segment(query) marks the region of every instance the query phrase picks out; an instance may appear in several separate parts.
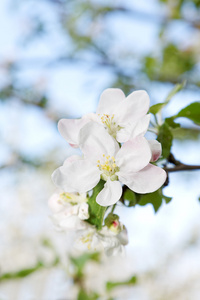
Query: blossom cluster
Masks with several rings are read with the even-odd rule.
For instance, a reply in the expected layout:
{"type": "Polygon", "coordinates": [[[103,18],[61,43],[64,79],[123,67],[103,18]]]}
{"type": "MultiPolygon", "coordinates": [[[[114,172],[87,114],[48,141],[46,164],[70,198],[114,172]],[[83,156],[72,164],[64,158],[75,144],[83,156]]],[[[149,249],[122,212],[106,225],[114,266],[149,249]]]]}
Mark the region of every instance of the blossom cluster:
{"type": "Polygon", "coordinates": [[[76,235],[74,245],[74,250],[81,250],[81,252],[87,251],[87,250],[104,252],[108,256],[114,256],[119,254],[124,255],[124,247],[128,242],[127,231],[125,227],[118,219],[118,215],[111,215],[114,216],[112,221],[107,224],[103,226],[101,230],[97,231],[95,226],[92,225],[86,221],[89,217],[89,207],[87,202],[88,198],[86,194],[70,193],[61,192],[60,189],[50,197],[48,204],[53,214],[51,217],[56,229],[60,231],[76,231],[76,235]]]}
{"type": "MultiPolygon", "coordinates": [[[[88,192],[97,186],[100,180],[104,182],[104,186],[98,194],[95,201],[102,207],[108,207],[117,203],[120,199],[122,195],[122,186],[124,185],[134,192],[142,194],[154,192],[163,185],[166,179],[166,174],[164,170],[152,163],[156,161],[161,155],[161,144],[155,140],[148,141],[144,136],[148,129],[150,118],[148,113],[150,100],[146,91],[141,90],[133,92],[126,98],[124,94],[120,89],[114,89],[110,88],[105,90],[102,94],[98,105],[97,112],[88,114],[79,119],[61,119],[58,124],[58,128],[61,134],[70,145],[75,148],[79,148],[82,152],[82,156],[74,155],[66,159],[63,165],[54,171],[52,175],[53,182],[62,192],[58,195],[54,195],[49,202],[54,214],[52,218],[57,227],[66,228],[73,228],[84,231],[90,226],[89,231],[81,240],[90,241],[89,249],[91,244],[95,244],[94,239],[98,240],[97,244],[100,242],[106,249],[105,241],[107,236],[111,236],[113,225],[105,226],[98,233],[92,225],[86,221],[89,217],[88,192]]],[[[123,232],[124,228],[123,224],[118,224],[114,237],[120,240],[119,233],[123,232]]],[[[126,238],[121,238],[121,244],[126,244],[126,238]]],[[[116,248],[118,244],[116,241],[116,248]]]]}

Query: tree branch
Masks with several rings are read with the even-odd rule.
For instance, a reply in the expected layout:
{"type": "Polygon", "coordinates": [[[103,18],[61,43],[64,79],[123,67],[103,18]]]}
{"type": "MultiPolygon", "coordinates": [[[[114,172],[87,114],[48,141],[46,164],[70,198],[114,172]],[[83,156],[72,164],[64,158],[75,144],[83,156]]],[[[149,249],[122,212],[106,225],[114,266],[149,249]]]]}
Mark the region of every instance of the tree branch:
{"type": "Polygon", "coordinates": [[[175,165],[175,167],[169,168],[170,167],[165,167],[164,170],[169,173],[170,172],[182,171],[191,170],[200,170],[200,165],[191,165],[185,164],[175,159],[174,155],[171,152],[168,159],[168,163],[169,162],[175,165]]]}
{"type": "Polygon", "coordinates": [[[193,170],[200,170],[200,165],[189,165],[181,163],[181,164],[178,165],[172,168],[169,168],[165,167],[164,170],[169,173],[170,172],[182,171],[193,170]]]}

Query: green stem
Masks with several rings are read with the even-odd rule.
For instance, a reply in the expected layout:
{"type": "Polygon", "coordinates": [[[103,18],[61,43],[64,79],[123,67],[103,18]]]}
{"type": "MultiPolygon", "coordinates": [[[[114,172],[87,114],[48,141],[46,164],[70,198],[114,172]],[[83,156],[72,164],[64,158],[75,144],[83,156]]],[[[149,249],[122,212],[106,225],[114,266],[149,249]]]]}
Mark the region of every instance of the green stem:
{"type": "Polygon", "coordinates": [[[100,180],[97,186],[93,189],[93,193],[91,197],[90,197],[88,201],[89,209],[89,214],[90,216],[88,220],[87,221],[91,224],[96,226],[98,230],[101,230],[103,222],[104,217],[107,207],[101,206],[96,202],[96,198],[99,193],[103,188],[106,181],[100,180]]]}
{"type": "Polygon", "coordinates": [[[113,213],[116,206],[116,205],[115,203],[112,207],[111,213],[113,213]]]}

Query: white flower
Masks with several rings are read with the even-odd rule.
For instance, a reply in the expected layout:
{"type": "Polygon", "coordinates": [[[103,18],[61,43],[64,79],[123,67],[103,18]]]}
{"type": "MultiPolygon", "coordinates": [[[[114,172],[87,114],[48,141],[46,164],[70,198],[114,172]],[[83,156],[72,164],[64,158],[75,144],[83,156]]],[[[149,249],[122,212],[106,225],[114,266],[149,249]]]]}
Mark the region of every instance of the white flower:
{"type": "Polygon", "coordinates": [[[99,231],[93,226],[88,223],[87,224],[87,228],[78,232],[77,231],[78,237],[75,243],[75,248],[80,251],[90,250],[91,251],[98,251],[103,252],[108,256],[124,255],[125,253],[124,245],[128,244],[128,240],[127,231],[124,226],[120,223],[121,228],[119,232],[115,232],[111,230],[106,226],[102,226],[104,227],[99,231]]]}
{"type": "Polygon", "coordinates": [[[88,204],[86,203],[87,201],[86,194],[82,194],[80,195],[76,193],[72,194],[73,193],[67,193],[63,192],[61,193],[54,193],[49,200],[48,204],[53,214],[51,217],[55,225],[58,229],[74,229],[78,230],[86,228],[86,223],[82,220],[85,220],[89,218],[88,208],[89,208],[88,204]]]}
{"type": "Polygon", "coordinates": [[[70,145],[74,147],[78,147],[79,143],[79,133],[82,127],[89,122],[92,121],[99,123],[105,127],[110,135],[117,139],[118,142],[122,143],[126,141],[139,135],[144,135],[146,132],[149,125],[150,115],[146,115],[148,111],[149,107],[149,97],[146,91],[142,90],[134,91],[126,98],[122,90],[118,89],[110,88],[104,91],[101,96],[100,99],[96,114],[89,114],[80,119],[61,119],[58,124],[58,128],[60,133],[66,140],[70,145]]]}
{"type": "Polygon", "coordinates": [[[100,125],[91,121],[81,129],[80,136],[80,147],[84,155],[84,159],[77,159],[73,161],[65,161],[63,166],[54,171],[52,178],[55,184],[59,187],[65,190],[70,190],[81,193],[89,191],[97,185],[100,179],[106,180],[104,187],[98,195],[96,199],[97,203],[103,206],[107,206],[112,205],[118,201],[122,194],[122,188],[121,183],[125,184],[132,190],[138,193],[149,193],[158,189],[164,182],[166,178],[166,174],[164,170],[149,163],[152,156],[151,150],[147,141],[144,137],[139,136],[123,144],[121,148],[114,138],[100,125]]]}

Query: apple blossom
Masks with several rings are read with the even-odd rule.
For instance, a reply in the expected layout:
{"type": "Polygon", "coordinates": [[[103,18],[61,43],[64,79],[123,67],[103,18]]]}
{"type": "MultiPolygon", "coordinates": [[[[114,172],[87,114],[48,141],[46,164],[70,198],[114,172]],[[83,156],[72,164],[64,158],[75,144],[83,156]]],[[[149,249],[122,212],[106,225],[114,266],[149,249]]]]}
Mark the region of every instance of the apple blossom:
{"type": "Polygon", "coordinates": [[[88,223],[85,224],[87,224],[87,228],[85,230],[81,230],[77,232],[78,238],[76,239],[75,246],[76,249],[84,251],[86,250],[103,252],[108,256],[122,255],[122,257],[125,253],[124,247],[128,242],[127,231],[125,227],[122,223],[119,223],[119,229],[118,231],[114,231],[110,229],[106,226],[103,226],[101,230],[99,231],[93,226],[88,223]]]}
{"type": "Polygon", "coordinates": [[[124,142],[141,134],[143,135],[146,133],[149,123],[150,119],[150,115],[146,115],[148,111],[149,107],[149,97],[146,91],[142,90],[134,91],[126,98],[122,90],[115,88],[109,88],[104,91],[101,95],[99,103],[96,114],[88,114],[84,116],[80,119],[61,119],[58,124],[58,128],[60,133],[66,140],[70,145],[74,147],[78,147],[79,143],[79,133],[81,129],[86,124],[91,121],[94,121],[102,125],[107,129],[108,133],[114,137],[120,143],[124,142]]]}
{"type": "Polygon", "coordinates": [[[83,220],[85,220],[89,218],[88,207],[87,201],[86,194],[82,194],[74,193],[75,194],[69,193],[64,193],[66,192],[59,193],[57,192],[52,195],[48,203],[49,207],[53,213],[51,217],[57,229],[74,229],[78,230],[83,229],[87,226],[83,220]]]}
{"type": "Polygon", "coordinates": [[[162,169],[149,163],[152,156],[152,152],[146,139],[142,136],[138,136],[124,143],[120,148],[118,143],[116,141],[100,124],[93,122],[89,122],[80,130],[80,139],[79,144],[84,156],[82,159],[75,159],[72,161],[69,160],[65,162],[63,166],[54,171],[52,178],[55,184],[62,189],[68,188],[75,192],[82,193],[93,189],[102,178],[105,182],[104,187],[98,195],[96,199],[97,203],[103,206],[107,206],[115,204],[120,198],[122,194],[122,188],[121,183],[126,185],[132,190],[138,193],[149,193],[158,189],[164,182],[166,178],[166,172],[162,169]]]}

